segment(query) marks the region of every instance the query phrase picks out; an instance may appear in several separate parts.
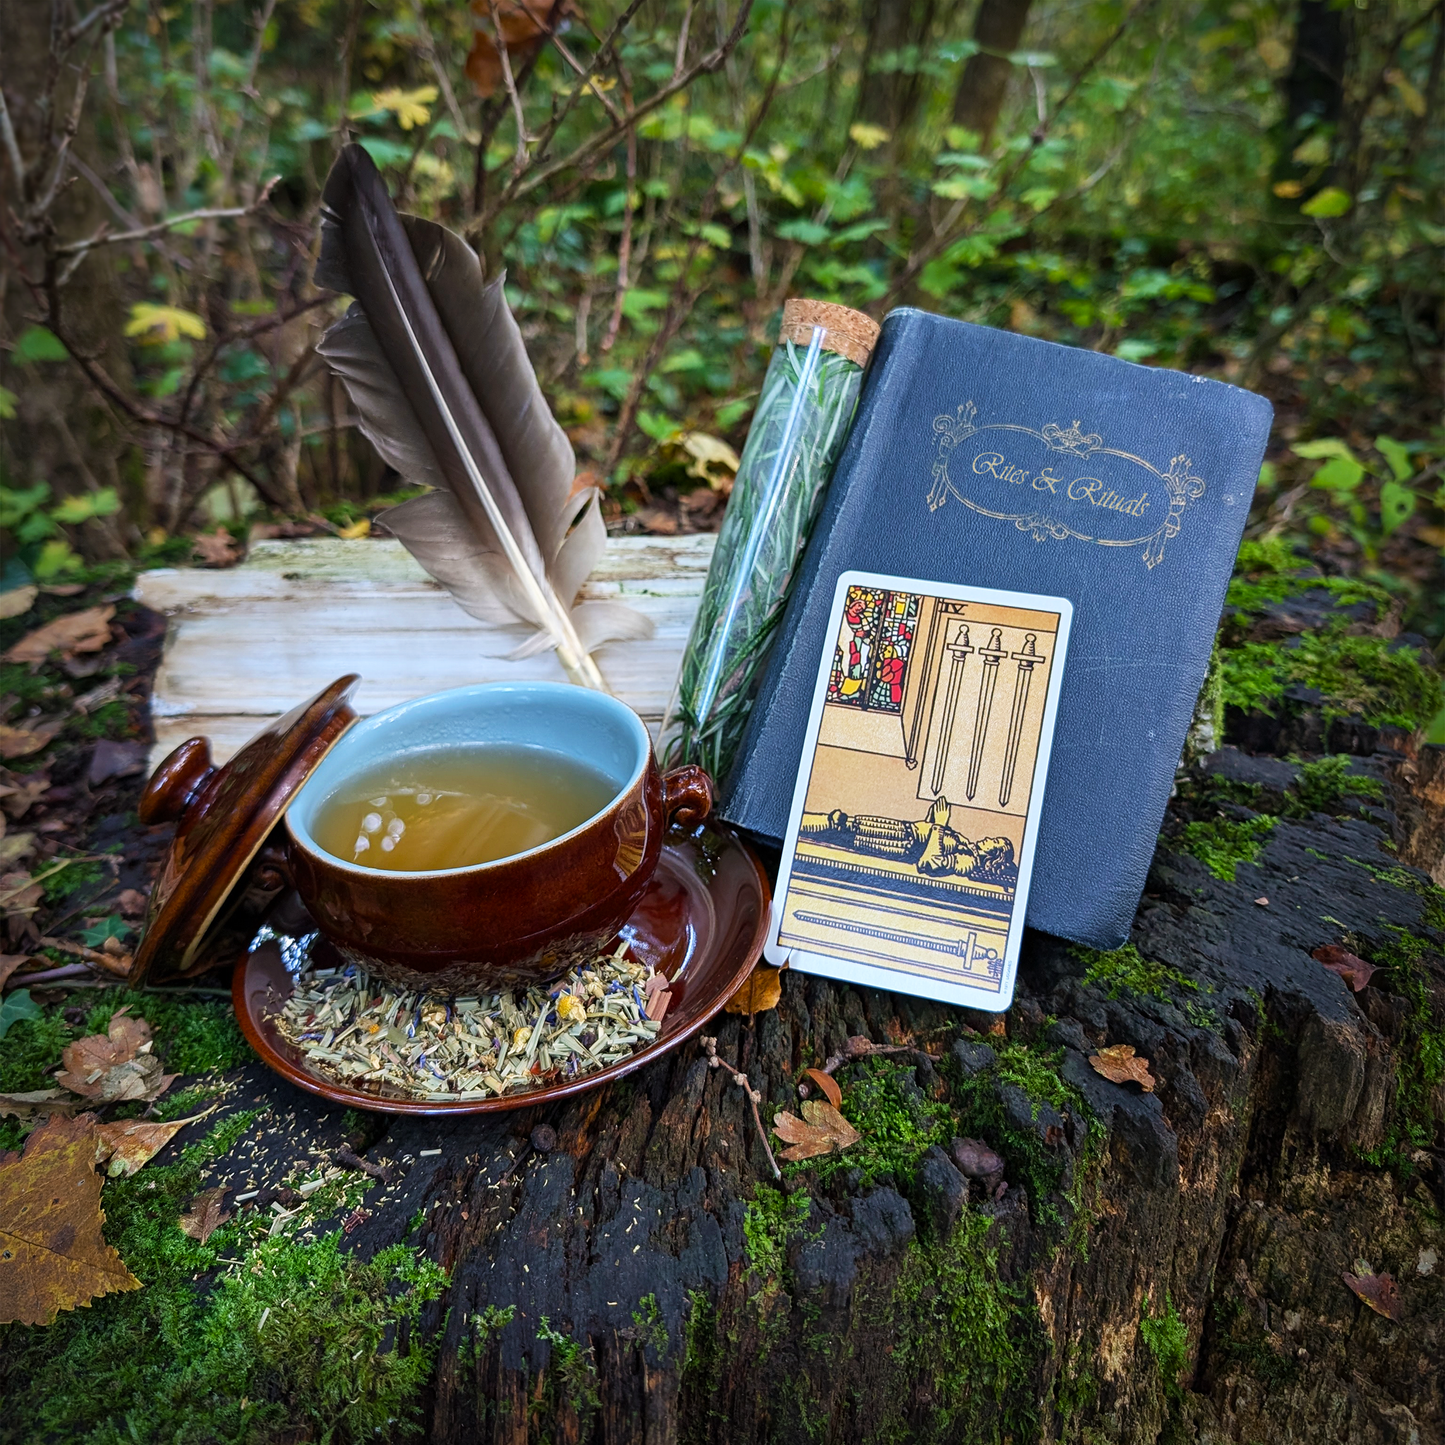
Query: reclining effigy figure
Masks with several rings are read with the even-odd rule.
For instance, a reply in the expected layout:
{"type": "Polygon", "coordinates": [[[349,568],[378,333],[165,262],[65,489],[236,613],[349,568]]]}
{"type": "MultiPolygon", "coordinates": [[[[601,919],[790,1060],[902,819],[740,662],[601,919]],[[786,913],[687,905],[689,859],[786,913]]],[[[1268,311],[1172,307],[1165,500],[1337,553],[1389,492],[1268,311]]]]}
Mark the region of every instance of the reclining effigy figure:
{"type": "Polygon", "coordinates": [[[804,813],[799,837],[834,843],[852,850],[908,862],[930,876],[955,875],[979,881],[1011,886],[1018,877],[1012,841],[1005,837],[989,837],[972,842],[950,826],[951,806],[945,797],[934,800],[924,820],[916,821],[866,815],[849,815],[838,808],[827,813],[804,813]]]}

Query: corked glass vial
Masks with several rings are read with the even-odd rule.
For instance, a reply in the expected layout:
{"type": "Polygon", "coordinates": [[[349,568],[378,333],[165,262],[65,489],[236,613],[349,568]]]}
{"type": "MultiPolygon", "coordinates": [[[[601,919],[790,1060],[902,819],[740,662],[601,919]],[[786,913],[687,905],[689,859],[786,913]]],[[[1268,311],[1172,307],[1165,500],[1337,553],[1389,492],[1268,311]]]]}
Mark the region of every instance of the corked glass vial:
{"type": "Polygon", "coordinates": [[[720,785],[726,780],[801,556],[853,418],[865,368],[878,335],[879,324],[858,311],[831,303],[795,298],[785,302],[779,342],[768,367],[661,736],[661,751],[666,767],[696,762],[720,785]]]}

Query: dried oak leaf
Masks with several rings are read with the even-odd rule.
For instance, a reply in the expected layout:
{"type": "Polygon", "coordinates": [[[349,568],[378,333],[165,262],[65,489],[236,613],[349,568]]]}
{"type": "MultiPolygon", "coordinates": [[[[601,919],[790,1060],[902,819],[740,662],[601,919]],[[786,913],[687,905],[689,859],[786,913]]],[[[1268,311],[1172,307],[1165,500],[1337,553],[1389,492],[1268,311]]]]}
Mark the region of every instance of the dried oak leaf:
{"type": "Polygon", "coordinates": [[[108,1034],[87,1036],[67,1046],[61,1056],[66,1069],[56,1077],[59,1083],[73,1092],[98,1101],[153,1100],[163,1094],[177,1075],[164,1074],[159,1060],[150,1053],[151,1029],[146,1020],[129,1018],[123,1008],[112,1017],[108,1034]]]}
{"type": "Polygon", "coordinates": [[[217,568],[227,568],[239,562],[240,554],[230,533],[222,526],[218,525],[214,533],[197,535],[193,540],[194,551],[204,565],[217,568]]]}
{"type": "Polygon", "coordinates": [[[575,12],[571,0],[494,0],[472,0],[471,9],[481,19],[465,64],[465,72],[482,98],[489,98],[501,91],[505,83],[501,57],[496,43],[498,30],[514,77],[543,44],[550,29],[557,27],[564,17],[575,12]]]}
{"type": "Polygon", "coordinates": [[[1356,992],[1361,992],[1369,983],[1377,967],[1338,945],[1325,945],[1313,950],[1312,957],[1324,967],[1344,979],[1356,992]]]}
{"type": "Polygon", "coordinates": [[[113,605],[105,605],[62,616],[28,633],[6,651],[0,661],[36,664],[43,662],[55,651],[66,659],[80,653],[99,651],[110,642],[110,621],[116,611],[113,605]]]}
{"type": "MultiPolygon", "coordinates": [[[[1403,1307],[1396,1283],[1389,1272],[1373,1273],[1365,1267],[1359,1276],[1347,1272],[1342,1274],[1343,1281],[1359,1299],[1377,1313],[1397,1324],[1401,1318],[1403,1307]]],[[[1357,1269],[1362,1267],[1357,1261],[1357,1269]]]]}
{"type": "Polygon", "coordinates": [[[1139,1084],[1144,1091],[1152,1092],[1156,1082],[1148,1070],[1149,1060],[1143,1056],[1137,1055],[1132,1045],[1120,1044],[1101,1048],[1098,1054],[1090,1056],[1089,1061],[1097,1073],[1117,1084],[1131,1082],[1139,1084]]]}
{"type": "Polygon", "coordinates": [[[82,1101],[60,1089],[44,1089],[16,1093],[0,1094],[0,1117],[15,1117],[21,1119],[57,1114],[69,1116],[82,1106],[82,1101]]]}
{"type": "Polygon", "coordinates": [[[230,1191],[228,1186],[223,1185],[202,1191],[195,1196],[189,1211],[180,1217],[179,1226],[185,1234],[201,1243],[205,1243],[216,1229],[234,1216],[224,1208],[226,1196],[230,1191]]]}
{"type": "Polygon", "coordinates": [[[776,1007],[781,997],[781,970],[759,962],[750,976],[725,1005],[725,1011],[730,1014],[747,1015],[768,1011],[776,1007]]]}
{"type": "Polygon", "coordinates": [[[50,787],[50,779],[47,773],[24,775],[6,772],[0,786],[0,795],[5,813],[12,819],[18,820],[24,817],[26,813],[50,787]]]}
{"type": "Polygon", "coordinates": [[[779,1158],[791,1162],[843,1150],[858,1142],[862,1136],[833,1105],[823,1100],[807,1100],[801,1105],[802,1119],[784,1110],[775,1116],[773,1132],[791,1147],[779,1152],[779,1158]]]}
{"type": "Polygon", "coordinates": [[[822,1092],[835,1109],[841,1106],[842,1096],[840,1087],[834,1078],[819,1068],[808,1068],[805,1072],[806,1078],[822,1092]]]}
{"type": "Polygon", "coordinates": [[[17,969],[31,960],[31,954],[15,954],[13,955],[0,955],[0,988],[3,988],[10,977],[17,969]]]}
{"type": "Polygon", "coordinates": [[[0,723],[0,756],[7,760],[25,757],[40,751],[52,741],[64,725],[64,719],[51,718],[23,727],[14,727],[0,723]]]}
{"type": "Polygon", "coordinates": [[[131,1119],[109,1122],[98,1126],[97,1164],[106,1164],[109,1177],[127,1177],[135,1173],[168,1143],[180,1129],[213,1113],[218,1106],[214,1105],[201,1113],[182,1119],[164,1122],[131,1119]]]}
{"type": "Polygon", "coordinates": [[[23,1155],[0,1162],[0,1323],[52,1324],[59,1311],[87,1305],[98,1296],[142,1287],[102,1235],[101,1180],[94,1167],[96,1143],[95,1115],[85,1113],[72,1119],[50,1118],[27,1138],[23,1155]]]}

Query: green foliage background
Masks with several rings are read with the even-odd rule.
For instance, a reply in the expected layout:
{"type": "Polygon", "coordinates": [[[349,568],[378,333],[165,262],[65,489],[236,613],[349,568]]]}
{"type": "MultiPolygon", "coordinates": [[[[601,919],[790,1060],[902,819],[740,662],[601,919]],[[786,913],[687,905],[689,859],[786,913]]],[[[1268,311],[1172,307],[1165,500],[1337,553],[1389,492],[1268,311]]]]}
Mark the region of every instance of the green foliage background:
{"type": "Polygon", "coordinates": [[[73,149],[76,172],[46,208],[39,208],[57,133],[25,118],[63,108],[18,30],[1,73],[28,171],[8,242],[24,268],[7,292],[0,351],[0,413],[6,413],[0,521],[10,543],[10,584],[161,544],[165,534],[318,510],[345,526],[400,486],[347,423],[345,399],[309,349],[342,304],[310,287],[321,181],[342,138],[361,139],[404,206],[465,231],[499,271],[581,463],[609,484],[611,519],[696,488],[676,441],[694,429],[742,442],[785,296],[805,293],[881,313],[901,303],[1260,388],[1277,403],[1278,427],[1252,524],[1255,535],[1307,543],[1329,571],[1370,574],[1404,597],[1410,625],[1436,639],[1445,627],[1440,581],[1442,248],[1441,12],[1419,1],[1325,6],[1346,46],[1332,100],[1293,103],[1298,0],[1042,1],[1030,7],[997,123],[987,138],[952,124],[967,65],[979,52],[970,0],[827,0],[821,3],[580,0],[558,8],[557,43],[509,52],[518,92],[480,97],[463,67],[491,13],[453,0],[112,0],[113,16],[66,53],[90,78],[73,149]],[[54,438],[57,395],[96,414],[54,438]],[[81,355],[114,381],[116,396],[102,396],[81,355]]]}

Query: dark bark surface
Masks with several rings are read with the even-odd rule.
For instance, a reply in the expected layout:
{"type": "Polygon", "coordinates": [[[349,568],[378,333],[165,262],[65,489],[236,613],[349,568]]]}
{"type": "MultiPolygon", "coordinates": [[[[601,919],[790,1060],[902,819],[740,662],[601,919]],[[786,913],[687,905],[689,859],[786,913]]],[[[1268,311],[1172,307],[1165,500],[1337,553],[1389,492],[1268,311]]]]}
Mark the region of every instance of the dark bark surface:
{"type": "MultiPolygon", "coordinates": [[[[768,1105],[797,1108],[796,1078],[859,1035],[916,1048],[840,1068],[847,1109],[877,1078],[958,1133],[978,1135],[1005,1158],[1003,1181],[966,1181],[944,1147],[878,1149],[886,1110],[862,1108],[858,1168],[793,1169],[777,1193],[742,1091],[694,1047],[562,1109],[489,1121],[424,1122],[374,1116],[352,1140],[370,1159],[405,1171],[349,1219],[349,1247],[367,1255],[404,1238],[451,1271],[450,1289],[424,1322],[442,1341],[424,1404],[428,1438],[436,1441],[1151,1440],[1438,1441],[1443,1430],[1442,1089],[1420,1065],[1443,1015],[1441,894],[1401,858],[1438,865],[1440,752],[1374,754],[1351,765],[1394,791],[1346,810],[1280,819],[1257,857],[1226,882],[1177,845],[1186,820],[1227,786],[1256,785],[1255,802],[1298,788],[1297,765],[1224,748],[1173,804],[1132,937],[1140,957],[1177,974],[1109,981],[1094,957],[1040,935],[1027,939],[1016,1002],[1000,1026],[987,1016],[789,974],[776,1011],[719,1021],[717,1053],[746,1072],[768,1105]],[[1107,1082],[1087,1062],[1098,1046],[1124,1042],[1146,1056],[1158,1086],[1152,1094],[1107,1082]],[[1341,1281],[1360,1262],[1395,1276],[1404,1309],[1398,1324],[1370,1311],[1341,1281]],[[1310,954],[1330,942],[1372,958],[1381,968],[1359,996],[1310,954]],[[541,1154],[528,1140],[539,1122],[555,1128],[556,1147],[541,1154]]],[[[252,1066],[232,1105],[269,1104],[266,1123],[216,1178],[261,1188],[346,1135],[339,1115],[252,1066]]]]}

